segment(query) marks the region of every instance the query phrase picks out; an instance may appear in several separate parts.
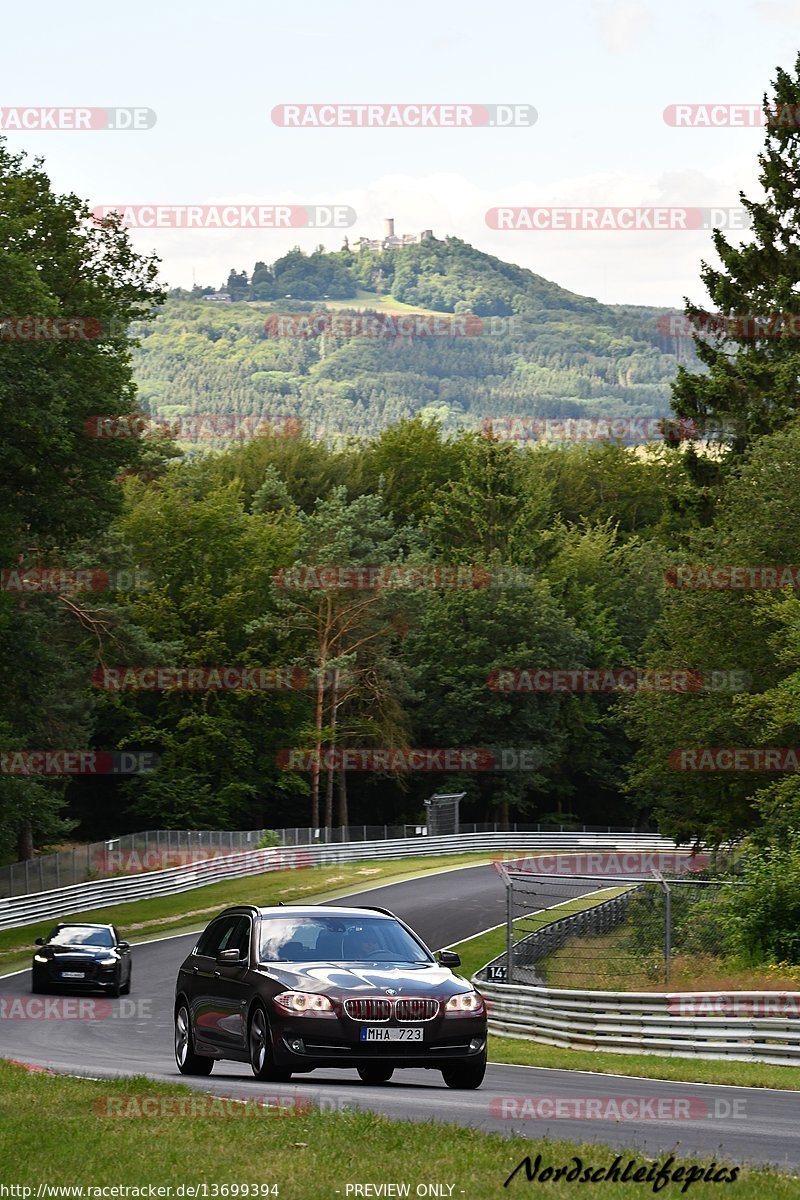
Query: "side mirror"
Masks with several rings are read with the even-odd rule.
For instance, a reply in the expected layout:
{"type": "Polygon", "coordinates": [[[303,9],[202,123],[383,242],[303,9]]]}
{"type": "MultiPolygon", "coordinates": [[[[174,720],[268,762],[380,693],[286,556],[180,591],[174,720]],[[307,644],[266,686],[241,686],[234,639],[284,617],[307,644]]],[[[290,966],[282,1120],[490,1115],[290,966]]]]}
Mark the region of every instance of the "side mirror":
{"type": "Polygon", "coordinates": [[[118,944],[117,948],[121,951],[125,952],[130,950],[130,945],[127,941],[121,940],[118,944]]]}
{"type": "Polygon", "coordinates": [[[34,944],[38,946],[42,946],[45,945],[45,939],[42,937],[37,937],[34,944]]]}
{"type": "Polygon", "coordinates": [[[238,949],[227,949],[219,952],[216,957],[217,964],[239,965],[244,964],[246,960],[238,949]]]}
{"type": "Polygon", "coordinates": [[[459,967],[461,964],[460,956],[456,952],[445,950],[438,951],[438,959],[441,966],[449,968],[459,967]]]}

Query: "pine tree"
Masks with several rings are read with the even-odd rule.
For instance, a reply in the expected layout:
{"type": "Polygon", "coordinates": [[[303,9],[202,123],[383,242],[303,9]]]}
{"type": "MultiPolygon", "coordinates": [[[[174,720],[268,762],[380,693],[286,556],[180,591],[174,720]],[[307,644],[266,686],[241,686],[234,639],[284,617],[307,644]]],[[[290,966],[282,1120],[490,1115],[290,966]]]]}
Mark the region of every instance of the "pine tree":
{"type": "Polygon", "coordinates": [[[686,299],[685,312],[695,329],[709,331],[695,337],[697,352],[708,373],[691,373],[681,366],[673,390],[673,405],[678,416],[689,419],[703,432],[722,434],[735,451],[744,449],[753,439],[782,427],[800,413],[800,245],[797,229],[800,212],[800,54],[793,75],[778,67],[772,100],[765,94],[765,148],[758,157],[763,200],[751,201],[741,192],[740,201],[749,215],[753,239],[734,248],[719,229],[713,231],[713,243],[722,264],[720,269],[701,263],[701,278],[712,302],[713,318],[686,299]]]}

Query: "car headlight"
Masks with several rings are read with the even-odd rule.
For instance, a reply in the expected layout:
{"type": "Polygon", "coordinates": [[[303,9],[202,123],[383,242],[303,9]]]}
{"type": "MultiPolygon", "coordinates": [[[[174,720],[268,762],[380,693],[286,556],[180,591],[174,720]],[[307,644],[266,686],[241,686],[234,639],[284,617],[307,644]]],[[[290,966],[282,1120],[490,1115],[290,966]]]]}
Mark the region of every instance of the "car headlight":
{"type": "Polygon", "coordinates": [[[115,956],[111,956],[106,958],[98,960],[100,966],[112,966],[116,964],[117,960],[115,956]]]}
{"type": "Polygon", "coordinates": [[[468,1016],[483,1013],[484,1007],[482,998],[475,990],[451,996],[445,1006],[445,1015],[468,1016]]]}
{"type": "Polygon", "coordinates": [[[331,1001],[324,995],[299,991],[288,991],[274,996],[274,1004],[283,1015],[296,1016],[333,1017],[335,1013],[331,1001]]]}
{"type": "Polygon", "coordinates": [[[45,964],[49,961],[47,957],[38,953],[33,956],[33,961],[38,963],[45,964]]]}

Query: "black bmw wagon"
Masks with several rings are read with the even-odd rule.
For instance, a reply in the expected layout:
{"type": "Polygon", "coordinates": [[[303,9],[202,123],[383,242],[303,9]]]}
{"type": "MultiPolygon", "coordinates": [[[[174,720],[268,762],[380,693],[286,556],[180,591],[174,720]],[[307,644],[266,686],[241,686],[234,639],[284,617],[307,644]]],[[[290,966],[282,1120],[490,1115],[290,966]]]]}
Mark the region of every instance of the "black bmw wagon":
{"type": "Polygon", "coordinates": [[[289,905],[265,908],[244,905],[227,909],[210,923],[178,971],[174,1009],[176,1062],[183,1075],[209,1075],[215,1059],[248,1062],[258,1080],[282,1081],[320,1067],[354,1067],[366,1083],[386,1083],[397,1068],[412,1067],[438,1070],[451,1088],[477,1088],[483,1080],[486,1064],[487,1013],[483,999],[467,980],[449,970],[461,964],[457,954],[441,950],[436,958],[411,929],[386,909],[289,905]]]}

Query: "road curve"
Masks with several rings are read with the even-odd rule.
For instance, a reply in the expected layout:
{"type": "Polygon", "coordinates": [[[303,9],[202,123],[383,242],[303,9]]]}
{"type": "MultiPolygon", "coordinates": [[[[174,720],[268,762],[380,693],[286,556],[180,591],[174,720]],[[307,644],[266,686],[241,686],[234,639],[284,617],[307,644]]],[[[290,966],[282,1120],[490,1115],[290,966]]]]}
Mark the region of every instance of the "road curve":
{"type": "MultiPolygon", "coordinates": [[[[647,1080],[571,1071],[490,1064],[483,1087],[474,1093],[447,1090],[438,1073],[416,1069],[398,1072],[390,1083],[372,1088],[361,1083],[353,1070],[319,1070],[287,1084],[258,1085],[244,1064],[216,1063],[212,1076],[189,1084],[205,1091],[251,1099],[274,1095],[291,1096],[329,1108],[369,1109],[396,1118],[446,1121],[540,1140],[544,1136],[591,1142],[654,1156],[670,1151],[711,1159],[770,1164],[800,1171],[800,1093],[647,1080]],[[637,1115],[631,1119],[613,1120],[613,1100],[637,1115]],[[562,1117],[543,1116],[559,1100],[562,1117]]],[[[14,1018],[13,999],[31,1000],[29,972],[0,978],[0,1000],[8,1017],[0,1020],[0,1056],[60,1071],[102,1077],[145,1075],[162,1082],[189,1083],[176,1071],[172,1050],[172,1003],[176,970],[196,935],[183,935],[134,947],[134,988],[131,997],[99,1002],[95,1020],[14,1018]]],[[[504,921],[505,895],[501,880],[489,866],[455,869],[350,895],[350,902],[388,907],[414,927],[429,945],[440,948],[504,921]]],[[[258,879],[253,879],[253,902],[258,904],[258,879]]],[[[575,894],[592,889],[576,884],[575,894]]]]}

